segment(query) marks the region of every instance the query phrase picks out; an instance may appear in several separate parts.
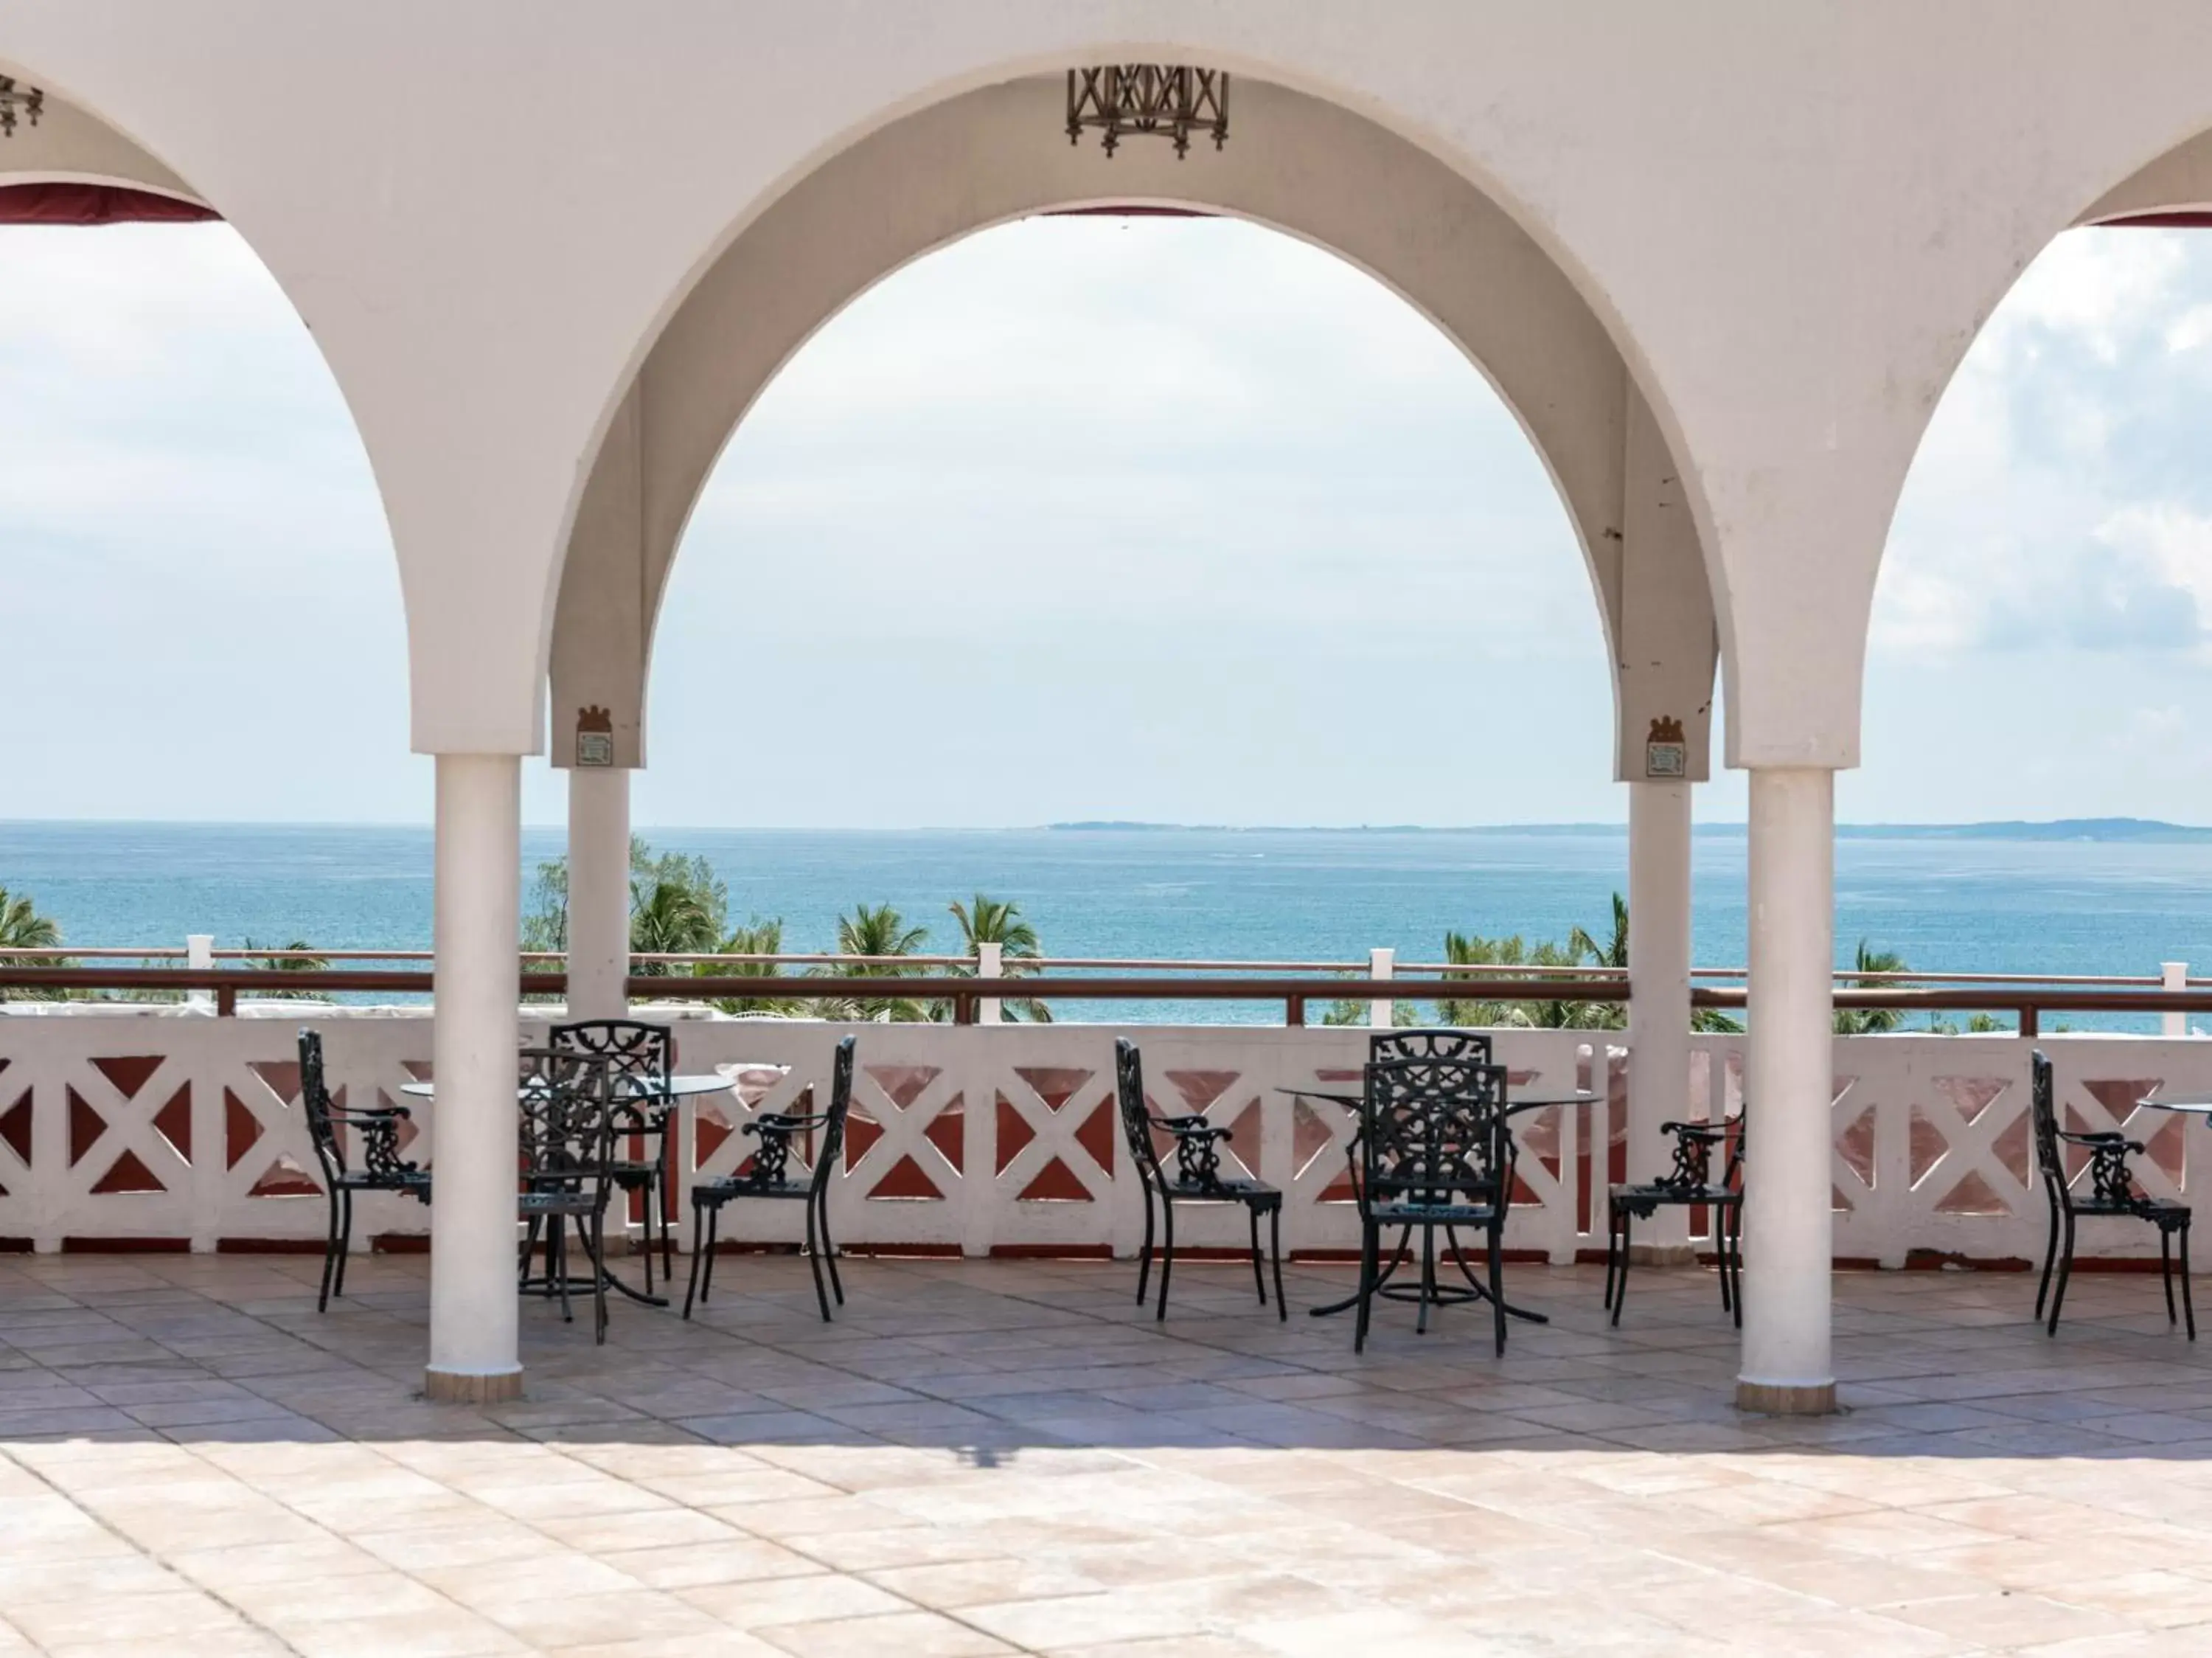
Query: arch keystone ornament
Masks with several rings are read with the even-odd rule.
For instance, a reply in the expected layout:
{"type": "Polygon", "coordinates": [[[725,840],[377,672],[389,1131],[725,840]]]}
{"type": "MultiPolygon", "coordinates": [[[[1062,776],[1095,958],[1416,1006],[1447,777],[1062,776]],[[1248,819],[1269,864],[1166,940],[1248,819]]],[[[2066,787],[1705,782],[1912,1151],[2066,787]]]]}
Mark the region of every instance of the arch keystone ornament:
{"type": "Polygon", "coordinates": [[[614,765],[612,716],[605,706],[588,705],[580,708],[576,720],[574,765],[579,768],[611,768],[614,765]]]}
{"type": "Polygon", "coordinates": [[[43,110],[45,95],[41,88],[19,85],[15,79],[0,75],[0,137],[14,137],[20,116],[29,126],[37,127],[43,110]]]}
{"type": "Polygon", "coordinates": [[[1218,152],[1224,147],[1228,131],[1229,73],[1186,65],[1148,64],[1109,64],[1067,70],[1067,131],[1071,144],[1078,144],[1085,128],[1103,131],[1102,149],[1110,160],[1124,134],[1169,137],[1178,161],[1188,155],[1193,131],[1210,133],[1218,152]]]}

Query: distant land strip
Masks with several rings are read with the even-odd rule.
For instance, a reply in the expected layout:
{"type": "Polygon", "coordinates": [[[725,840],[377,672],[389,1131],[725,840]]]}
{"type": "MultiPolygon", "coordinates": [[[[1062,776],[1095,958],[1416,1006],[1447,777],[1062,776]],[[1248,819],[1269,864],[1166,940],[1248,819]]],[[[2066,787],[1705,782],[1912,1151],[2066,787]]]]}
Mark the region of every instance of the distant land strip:
{"type": "MultiPolygon", "coordinates": [[[[2002,820],[1959,824],[1838,824],[1835,832],[1839,838],[2171,844],[2212,841],[2212,828],[2133,818],[2097,818],[2043,821],[2002,820]]],[[[1142,822],[1126,820],[1080,820],[1048,824],[1049,831],[1138,832],[1176,831],[1260,834],[1319,832],[1556,836],[1622,836],[1627,832],[1622,823],[1520,824],[1437,826],[1407,825],[1314,826],[1248,826],[1142,822]]],[[[1740,838],[1747,832],[1745,823],[1698,823],[1696,835],[1740,838]]]]}

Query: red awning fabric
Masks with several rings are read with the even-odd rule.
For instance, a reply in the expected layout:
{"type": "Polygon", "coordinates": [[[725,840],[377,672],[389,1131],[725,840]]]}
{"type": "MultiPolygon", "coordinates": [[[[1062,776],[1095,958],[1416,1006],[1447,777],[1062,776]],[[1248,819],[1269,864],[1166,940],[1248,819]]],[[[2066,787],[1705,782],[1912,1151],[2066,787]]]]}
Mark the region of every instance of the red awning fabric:
{"type": "Polygon", "coordinates": [[[2098,228],[2175,228],[2195,229],[2212,228],[2212,213],[2199,209],[2150,212],[2124,216],[2097,222],[2098,228]]]}
{"type": "Polygon", "coordinates": [[[133,222],[184,222],[213,221],[221,216],[204,206],[149,192],[120,186],[76,182],[44,182],[0,186],[0,225],[46,225],[94,226],[133,222]]]}

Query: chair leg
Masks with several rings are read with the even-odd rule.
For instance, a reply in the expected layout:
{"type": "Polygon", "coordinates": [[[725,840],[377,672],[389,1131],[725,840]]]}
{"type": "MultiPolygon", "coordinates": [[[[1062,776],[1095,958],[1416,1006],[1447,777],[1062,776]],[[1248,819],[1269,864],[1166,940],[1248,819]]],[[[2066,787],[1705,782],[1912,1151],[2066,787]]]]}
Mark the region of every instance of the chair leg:
{"type": "Polygon", "coordinates": [[[1373,1222],[1363,1225],[1360,1275],[1355,1326],[1355,1354],[1362,1352],[1369,1329],[1372,1299],[1376,1287],[1379,1229],[1373,1222]]]}
{"type": "Polygon", "coordinates": [[[712,1280],[715,1268],[719,1239],[719,1222],[721,1207],[719,1204],[708,1208],[705,1258],[700,1294],[700,1302],[703,1305],[710,1300],[712,1280]]]}
{"type": "Polygon", "coordinates": [[[325,1250],[318,1306],[319,1314],[325,1312],[331,1294],[334,1272],[343,1246],[340,1222],[340,1192],[334,1185],[329,1192],[330,1208],[325,1250]]]}
{"type": "Polygon", "coordinates": [[[2167,1309],[2170,1327],[2179,1322],[2173,1289],[2172,1267],[2172,1232],[2162,1224],[2160,1228],[2161,1277],[2162,1287],[2167,1309]]]}
{"type": "Polygon", "coordinates": [[[699,1288],[705,1217],[708,1205],[695,1202],[693,1208],[694,1224],[692,1229],[691,1254],[683,1316],[686,1320],[690,1319],[699,1288]]]}
{"type": "MultiPolygon", "coordinates": [[[[1611,1325],[1616,1328],[1619,1325],[1625,1303],[1626,1285],[1631,1263],[1631,1242],[1632,1216],[1624,1208],[1620,1213],[1618,1225],[1618,1277],[1614,1278],[1611,1313],[1611,1325]]],[[[1609,1239],[1609,1250],[1613,1245],[1609,1239]]]]}
{"type": "Polygon", "coordinates": [[[2060,1216],[2058,1205],[2055,1202],[2051,1204],[2048,1222],[2046,1251],[2035,1303],[2035,1316],[2039,1321],[2044,1315],[2045,1305],[2051,1283],[2059,1238],[2060,1216]]]}
{"type": "Polygon", "coordinates": [[[826,1323],[831,1321],[832,1316],[823,1275],[814,1205],[811,1197],[805,1201],[805,1247],[823,1320],[826,1323]]]}
{"type": "Polygon", "coordinates": [[[1742,1253],[1742,1208],[1740,1201],[1729,1206],[1728,1229],[1728,1268],[1733,1288],[1732,1314],[1735,1326],[1741,1331],[1743,1321],[1742,1253]]]}
{"type": "Polygon", "coordinates": [[[1270,1210],[1270,1237],[1272,1267],[1279,1321],[1287,1321],[1287,1303],[1284,1290],[1282,1276],[1281,1234],[1282,1204],[1279,1203],[1270,1210]]]}
{"type": "Polygon", "coordinates": [[[1417,1335],[1425,1335],[1427,1330],[1430,1309],[1436,1298],[1437,1289],[1435,1270],[1434,1226],[1423,1226],[1420,1277],[1417,1295],[1417,1335]]]}
{"type": "Polygon", "coordinates": [[[2064,1216],[2063,1246],[2045,1333],[2054,1337],[2058,1324],[2064,1295],[2070,1276],[2074,1247],[2075,1222],[2069,1210],[2064,1216]]]}
{"type": "Polygon", "coordinates": [[[556,1216],[549,1222],[549,1271],[554,1275],[557,1282],[562,1322],[574,1323],[567,1254],[568,1229],[564,1218],[556,1216]]]}
{"type": "Polygon", "coordinates": [[[1605,1276],[1601,1303],[1603,1308],[1608,1311],[1612,1308],[1615,1289],[1619,1254],[1617,1236],[1620,1222],[1620,1210],[1617,1201],[1609,1198],[1607,1205],[1605,1276]]]}
{"type": "Polygon", "coordinates": [[[1260,1236],[1260,1210],[1257,1205],[1247,1204],[1250,1241],[1250,1259],[1260,1305],[1264,1308],[1268,1302],[1263,1273],[1263,1263],[1260,1236]]]}
{"type": "Polygon", "coordinates": [[[1136,1304],[1141,1308],[1146,1302],[1154,1247],[1154,1223],[1152,1194],[1149,1185],[1143,1182],[1140,1175],[1139,1188],[1144,1207],[1144,1236],[1140,1256],[1139,1277],[1135,1296],[1136,1304]]]}
{"type": "Polygon", "coordinates": [[[1161,1195],[1164,1239],[1156,1321],[1164,1321],[1168,1303],[1175,1244],[1172,1203],[1163,1192],[1161,1195]]]}
{"type": "Polygon", "coordinates": [[[675,1137],[672,1123],[665,1123],[660,1137],[660,1167],[656,1175],[660,1228],[664,1280],[672,1283],[672,1247],[671,1234],[675,1217],[673,1207],[677,1191],[675,1174],[675,1137]]]}
{"type": "Polygon", "coordinates": [[[606,1294],[608,1273],[605,1263],[605,1210],[603,1206],[592,1217],[591,1253],[593,1272],[595,1330],[595,1344],[605,1345],[609,1322],[606,1294]]]}
{"type": "Polygon", "coordinates": [[[1503,1216],[1489,1227],[1487,1234],[1487,1260],[1491,1301],[1493,1313],[1495,1350],[1502,1357],[1507,1338],[1507,1320],[1502,1288],[1502,1242],[1503,1216]]]}
{"type": "Polygon", "coordinates": [[[830,1235],[827,1199],[826,1186],[818,1196],[820,1246],[825,1260],[834,1300],[841,1308],[845,1301],[838,1265],[836,1247],[830,1235]]]}
{"type": "Polygon", "coordinates": [[[2185,1219],[2179,1229],[2179,1265],[2187,1338],[2192,1342],[2197,1338],[2190,1274],[2189,1247],[2190,1224],[2185,1219]]]}
{"type": "Polygon", "coordinates": [[[1719,1206],[1711,1212],[1722,1307],[1724,1314],[1734,1314],[1735,1307],[1729,1247],[1729,1209],[1719,1206]]]}
{"type": "MultiPolygon", "coordinates": [[[[644,1245],[644,1275],[646,1293],[650,1295],[653,1291],[655,1243],[654,1227],[655,1195],[653,1180],[649,1177],[643,1188],[644,1205],[641,1229],[641,1240],[644,1245]]],[[[627,1235],[627,1194],[625,1194],[623,1233],[627,1235]]]]}
{"type": "Polygon", "coordinates": [[[344,1294],[345,1280],[350,1250],[353,1216],[353,1193],[349,1188],[341,1191],[343,1215],[340,1229],[341,1246],[337,1259],[333,1293],[342,1299],[344,1294]]]}

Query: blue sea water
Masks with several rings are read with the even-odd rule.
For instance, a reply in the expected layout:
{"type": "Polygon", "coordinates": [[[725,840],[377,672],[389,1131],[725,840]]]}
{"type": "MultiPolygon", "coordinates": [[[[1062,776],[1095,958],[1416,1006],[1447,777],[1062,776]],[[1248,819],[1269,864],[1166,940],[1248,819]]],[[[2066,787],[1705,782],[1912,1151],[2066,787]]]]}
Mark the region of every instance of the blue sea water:
{"type": "MultiPolygon", "coordinates": [[[[787,949],[830,948],[837,916],[859,902],[892,904],[948,951],[959,936],[945,906],[980,891],[1018,902],[1054,956],[1362,960],[1370,946],[1394,946],[1404,960],[1437,960],[1445,930],[1561,939],[1574,924],[1605,935],[1612,893],[1626,888],[1626,832],[1226,830],[744,831],[667,828],[642,831],[655,847],[707,856],[729,885],[732,917],[781,917],[787,949]]],[[[428,948],[432,932],[432,847],[428,828],[0,822],[0,887],[31,895],[74,944],[173,945],[205,931],[223,946],[305,940],[319,948],[428,948]]],[[[1924,971],[2154,974],[2161,960],[2186,960],[2212,972],[2212,844],[1844,838],[1836,847],[1837,949],[1843,963],[1863,937],[1924,971]]],[[[1745,844],[1740,835],[1702,835],[1694,848],[1695,950],[1700,965],[1738,965],[1744,959],[1745,844]]],[[[1279,1019],[1279,1010],[1221,1005],[1149,1010],[1152,1018],[1279,1019]]],[[[562,850],[562,831],[525,831],[525,876],[562,850]]]]}

